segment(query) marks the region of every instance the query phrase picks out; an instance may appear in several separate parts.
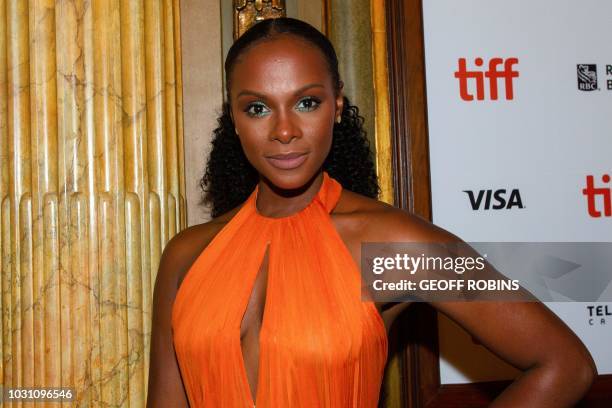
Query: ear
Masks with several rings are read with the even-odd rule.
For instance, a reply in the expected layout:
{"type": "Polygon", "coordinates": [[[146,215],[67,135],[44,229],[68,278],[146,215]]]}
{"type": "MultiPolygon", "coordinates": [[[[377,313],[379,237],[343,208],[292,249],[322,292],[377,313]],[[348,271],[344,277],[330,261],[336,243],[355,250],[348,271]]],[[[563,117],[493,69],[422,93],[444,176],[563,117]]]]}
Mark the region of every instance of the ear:
{"type": "Polygon", "coordinates": [[[338,120],[337,119],[341,117],[343,111],[344,103],[343,85],[344,85],[342,81],[340,81],[339,84],[339,88],[336,97],[335,106],[336,104],[335,115],[336,121],[338,120]]]}
{"type": "Polygon", "coordinates": [[[232,123],[234,127],[234,131],[238,136],[238,130],[236,129],[234,117],[230,102],[226,102],[226,108],[229,115],[232,123]]]}

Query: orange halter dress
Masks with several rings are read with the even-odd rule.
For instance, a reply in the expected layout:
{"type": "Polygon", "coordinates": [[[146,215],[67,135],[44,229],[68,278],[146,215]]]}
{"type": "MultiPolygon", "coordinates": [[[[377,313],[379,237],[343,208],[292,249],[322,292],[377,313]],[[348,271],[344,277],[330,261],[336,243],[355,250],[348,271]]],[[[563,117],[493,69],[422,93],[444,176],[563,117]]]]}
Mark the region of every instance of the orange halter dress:
{"type": "Polygon", "coordinates": [[[376,407],[387,356],[387,338],[384,324],[374,304],[361,299],[361,276],[358,268],[335,228],[329,214],[339,199],[342,189],[339,183],[324,172],[322,184],[315,198],[303,210],[284,218],[271,218],[260,215],[256,210],[257,186],[236,215],[226,224],[194,262],[180,286],[172,310],[173,341],[182,377],[191,407],[274,407],[376,407]],[[269,243],[267,288],[262,325],[259,334],[259,367],[256,401],[252,400],[241,348],[240,333],[241,324],[254,283],[269,243]]]}

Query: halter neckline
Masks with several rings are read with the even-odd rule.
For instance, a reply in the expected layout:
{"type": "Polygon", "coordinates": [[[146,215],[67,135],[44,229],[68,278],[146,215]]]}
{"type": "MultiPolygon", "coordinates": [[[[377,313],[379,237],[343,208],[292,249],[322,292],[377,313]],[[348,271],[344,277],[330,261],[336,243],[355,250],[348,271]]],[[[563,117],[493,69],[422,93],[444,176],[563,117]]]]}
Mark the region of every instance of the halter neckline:
{"type": "Polygon", "coordinates": [[[339,198],[342,187],[337,181],[330,177],[326,171],[323,171],[323,179],[319,188],[319,189],[311,201],[302,209],[294,213],[280,217],[271,217],[261,214],[257,208],[257,198],[259,191],[259,185],[258,183],[248,199],[247,204],[258,218],[274,222],[275,221],[287,220],[295,218],[302,214],[316,203],[321,204],[329,214],[333,210],[339,198]]]}

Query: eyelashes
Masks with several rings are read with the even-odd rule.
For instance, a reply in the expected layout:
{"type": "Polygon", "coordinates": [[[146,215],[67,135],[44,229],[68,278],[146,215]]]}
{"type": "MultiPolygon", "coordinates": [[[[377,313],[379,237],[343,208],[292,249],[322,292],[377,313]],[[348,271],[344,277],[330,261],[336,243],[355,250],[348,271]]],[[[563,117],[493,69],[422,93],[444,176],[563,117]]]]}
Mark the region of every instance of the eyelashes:
{"type": "MultiPolygon", "coordinates": [[[[256,118],[264,117],[270,114],[271,112],[270,108],[267,107],[266,104],[260,101],[256,101],[247,105],[244,111],[248,116],[256,118]]],[[[295,108],[298,112],[311,112],[317,110],[321,103],[321,100],[315,97],[303,97],[296,103],[295,108]]]]}
{"type": "Polygon", "coordinates": [[[248,116],[253,117],[262,117],[268,115],[270,111],[268,107],[262,102],[253,102],[248,105],[244,111],[248,116]]]}
{"type": "Polygon", "coordinates": [[[312,97],[307,97],[300,99],[296,105],[296,107],[299,111],[306,112],[310,112],[316,110],[319,106],[321,102],[318,98],[312,97]]]}

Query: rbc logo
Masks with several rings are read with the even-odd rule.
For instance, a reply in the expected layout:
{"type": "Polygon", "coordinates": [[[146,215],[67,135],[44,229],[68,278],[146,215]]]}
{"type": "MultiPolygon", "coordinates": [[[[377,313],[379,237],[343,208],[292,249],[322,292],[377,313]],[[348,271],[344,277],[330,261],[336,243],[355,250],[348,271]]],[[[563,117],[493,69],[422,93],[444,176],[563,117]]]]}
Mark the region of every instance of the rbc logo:
{"type": "MultiPolygon", "coordinates": [[[[476,88],[476,100],[485,100],[485,78],[487,78],[489,83],[489,95],[491,100],[498,100],[498,79],[504,79],[505,95],[505,100],[514,100],[513,83],[514,78],[519,77],[519,72],[514,70],[513,66],[518,64],[518,58],[509,58],[505,60],[501,58],[492,58],[489,62],[487,70],[467,70],[467,63],[465,58],[458,59],[458,70],[453,74],[459,81],[460,96],[463,100],[468,101],[474,100],[474,95],[469,93],[468,86],[468,80],[471,79],[475,80],[476,88]],[[503,64],[503,70],[497,69],[503,64]]],[[[478,67],[484,66],[484,60],[478,56],[473,63],[478,67]]]]}
{"type": "MultiPolygon", "coordinates": [[[[612,187],[594,187],[594,175],[586,175],[586,187],[581,191],[587,198],[587,209],[590,216],[594,218],[598,218],[602,216],[601,207],[598,210],[596,203],[596,197],[601,196],[603,203],[603,212],[605,217],[612,217],[612,187]]],[[[606,184],[610,183],[611,177],[607,173],[601,177],[601,181],[606,184]]]]}
{"type": "Polygon", "coordinates": [[[578,64],[577,69],[578,89],[582,91],[593,91],[598,89],[597,68],[597,64],[578,64]]]}

